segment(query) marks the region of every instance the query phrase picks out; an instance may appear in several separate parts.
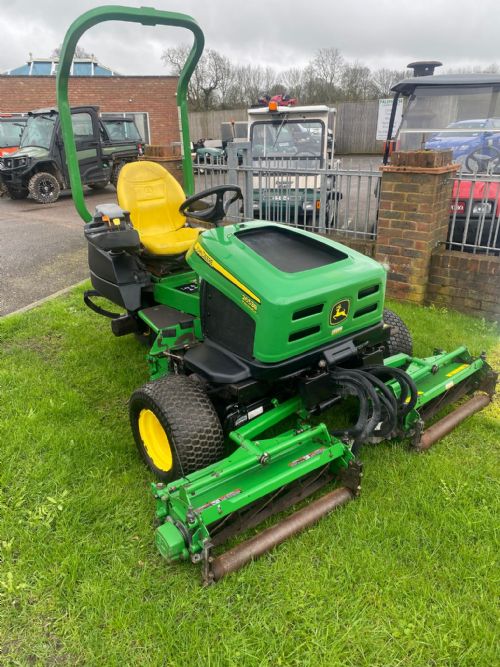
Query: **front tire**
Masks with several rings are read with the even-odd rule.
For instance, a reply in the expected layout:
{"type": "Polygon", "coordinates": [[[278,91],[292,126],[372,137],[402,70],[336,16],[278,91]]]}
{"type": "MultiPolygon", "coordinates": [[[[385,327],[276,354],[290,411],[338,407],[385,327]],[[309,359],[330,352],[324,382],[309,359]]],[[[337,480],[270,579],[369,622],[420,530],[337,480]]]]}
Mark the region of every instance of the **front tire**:
{"type": "Polygon", "coordinates": [[[387,356],[391,356],[399,353],[403,353],[413,357],[413,343],[411,335],[403,320],[395,313],[388,309],[384,309],[383,318],[384,323],[391,327],[390,337],[386,344],[387,352],[387,356]]]}
{"type": "Polygon", "coordinates": [[[28,188],[31,198],[41,204],[45,204],[54,203],[59,198],[60,192],[60,186],[58,181],[53,174],[46,172],[40,172],[31,177],[28,188]]]}
{"type": "Polygon", "coordinates": [[[163,481],[172,481],[217,462],[224,456],[224,438],[220,422],[212,404],[201,385],[182,375],[170,375],[146,384],[132,394],[129,404],[130,423],[136,444],[147,466],[163,481]]]}

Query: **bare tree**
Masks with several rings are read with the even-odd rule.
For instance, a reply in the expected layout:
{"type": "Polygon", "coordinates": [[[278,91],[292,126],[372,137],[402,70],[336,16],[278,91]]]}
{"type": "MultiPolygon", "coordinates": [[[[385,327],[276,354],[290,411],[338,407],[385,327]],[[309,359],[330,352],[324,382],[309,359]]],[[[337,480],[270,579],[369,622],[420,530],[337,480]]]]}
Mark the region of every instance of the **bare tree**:
{"type": "Polygon", "coordinates": [[[382,97],[387,97],[391,95],[391,90],[392,86],[399,81],[411,75],[407,73],[407,70],[400,70],[381,68],[375,71],[372,76],[372,82],[377,96],[382,97]]]}
{"type": "MultiPolygon", "coordinates": [[[[88,52],[81,46],[77,45],[74,56],[76,58],[92,58],[94,55],[88,52]]],[[[53,58],[59,58],[62,48],[62,44],[53,50],[50,57],[53,58]]]]}
{"type": "MultiPolygon", "coordinates": [[[[207,49],[200,59],[190,80],[188,92],[189,100],[194,110],[212,109],[220,105],[221,91],[227,91],[232,73],[232,68],[229,59],[212,49],[207,49]]],[[[190,46],[183,45],[165,50],[161,58],[174,74],[179,75],[191,50],[190,46]]]]}
{"type": "Polygon", "coordinates": [[[342,77],[342,91],[345,100],[357,101],[366,99],[377,98],[377,92],[371,78],[371,73],[370,69],[358,61],[347,65],[344,69],[342,77]]]}

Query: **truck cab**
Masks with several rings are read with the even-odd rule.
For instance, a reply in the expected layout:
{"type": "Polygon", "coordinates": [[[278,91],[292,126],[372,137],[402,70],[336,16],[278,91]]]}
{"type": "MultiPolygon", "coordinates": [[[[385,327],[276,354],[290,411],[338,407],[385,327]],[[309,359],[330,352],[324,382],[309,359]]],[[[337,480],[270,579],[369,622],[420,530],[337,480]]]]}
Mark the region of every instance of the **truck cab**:
{"type": "MultiPolygon", "coordinates": [[[[30,196],[36,201],[43,204],[55,202],[58,198],[61,191],[70,187],[64,147],[61,135],[58,108],[52,107],[29,112],[21,139],[19,150],[0,160],[0,175],[9,195],[14,199],[24,199],[30,196]]],[[[123,135],[116,139],[110,136],[110,131],[104,122],[99,118],[97,106],[80,106],[72,108],[71,112],[82,183],[94,189],[102,189],[110,182],[116,185],[119,171],[126,162],[135,160],[142,152],[142,140],[133,121],[120,118],[121,126],[125,122],[133,124],[135,129],[135,136],[129,136],[122,130],[123,135]]]]}
{"type": "MultiPolygon", "coordinates": [[[[251,146],[252,164],[256,170],[253,176],[253,217],[291,223],[300,226],[309,226],[314,222],[322,204],[320,192],[320,175],[312,172],[331,167],[334,153],[334,134],[336,111],[325,105],[303,106],[279,106],[271,101],[268,106],[248,110],[248,140],[251,146]]],[[[335,196],[334,179],[330,178],[327,184],[326,198],[324,204],[328,210],[335,196]]]]}

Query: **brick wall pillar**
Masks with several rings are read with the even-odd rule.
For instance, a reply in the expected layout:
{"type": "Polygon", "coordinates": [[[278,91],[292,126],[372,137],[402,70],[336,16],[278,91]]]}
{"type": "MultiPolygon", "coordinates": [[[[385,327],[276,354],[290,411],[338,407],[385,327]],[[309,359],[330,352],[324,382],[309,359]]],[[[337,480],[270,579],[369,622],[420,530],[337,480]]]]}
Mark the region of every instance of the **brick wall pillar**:
{"type": "Polygon", "coordinates": [[[391,158],[391,164],[381,167],[382,172],[379,211],[375,257],[388,268],[387,296],[423,304],[426,296],[431,253],[440,242],[446,241],[449,219],[449,211],[454,174],[459,166],[452,163],[452,151],[416,151],[394,152],[391,158]]]}

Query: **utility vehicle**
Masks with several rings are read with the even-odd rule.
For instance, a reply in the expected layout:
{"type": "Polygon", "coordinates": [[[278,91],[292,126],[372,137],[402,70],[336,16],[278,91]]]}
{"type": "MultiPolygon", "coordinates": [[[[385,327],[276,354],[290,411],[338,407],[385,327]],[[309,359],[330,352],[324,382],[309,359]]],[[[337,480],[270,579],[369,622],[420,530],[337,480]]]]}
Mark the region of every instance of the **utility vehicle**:
{"type": "Polygon", "coordinates": [[[461,166],[460,180],[455,181],[450,206],[450,230],[448,240],[450,248],[489,250],[500,249],[500,76],[496,74],[476,74],[472,75],[436,75],[416,77],[401,81],[391,89],[395,93],[384,158],[384,162],[388,161],[391,149],[452,149],[455,162],[461,166]],[[400,126],[393,137],[394,121],[399,97],[406,101],[400,126]]]}
{"type": "MultiPolygon", "coordinates": [[[[70,184],[63,143],[61,138],[58,108],[52,107],[29,112],[26,127],[22,135],[19,150],[0,160],[0,175],[11,199],[25,199],[29,196],[39,203],[46,204],[57,201],[61,191],[69,188],[70,184]]],[[[76,143],[79,156],[80,174],[83,183],[94,189],[102,189],[110,182],[116,185],[120,169],[125,163],[136,160],[142,152],[142,140],[133,121],[124,119],[108,119],[102,122],[98,115],[98,106],[80,106],[73,108],[71,114],[76,143]],[[110,131],[121,127],[136,136],[114,138],[110,136],[110,131]]]]}
{"type": "Polygon", "coordinates": [[[333,176],[328,179],[323,202],[321,194],[319,170],[331,167],[334,150],[333,139],[336,111],[324,105],[282,107],[271,101],[268,106],[248,110],[248,135],[253,163],[256,169],[253,180],[253,206],[254,218],[272,220],[310,227],[315,219],[322,204],[326,209],[325,219],[329,220],[329,211],[334,200],[339,196],[335,189],[335,180],[333,176]],[[278,176],[265,170],[270,168],[283,170],[278,176]]]}
{"type": "Polygon", "coordinates": [[[417,448],[426,448],[461,420],[489,403],[496,378],[483,357],[473,358],[463,346],[450,353],[434,350],[427,359],[413,358],[409,332],[397,316],[384,312],[385,271],[377,262],[335,242],[305,231],[266,221],[244,221],[228,225],[223,221],[228,207],[242,198],[240,187],[224,184],[194,195],[186,102],[187,84],[203,49],[203,34],[192,17],[150,9],[113,6],[90,10],[71,26],[63,44],[57,84],[63,134],[75,204],[84,221],[92,286],[84,300],[93,311],[110,318],[112,332],[117,336],[136,334],[150,345],[147,356],[150,380],[133,392],[128,408],[134,440],[148,467],[162,480],[151,485],[157,504],[157,546],[169,561],[186,559],[203,564],[204,582],[212,583],[359,494],[361,482],[360,446],[389,438],[410,437],[417,448]],[[179,78],[177,97],[182,133],[187,200],[179,183],[158,164],[146,161],[124,165],[116,189],[119,204],[99,205],[92,216],[85,205],[67,95],[69,71],[76,43],[85,30],[101,21],[113,19],[185,27],[195,35],[192,49],[179,78]],[[214,549],[229,538],[336,481],[341,485],[268,529],[214,559],[214,549]],[[425,432],[423,423],[449,402],[477,390],[483,391],[425,432]],[[334,406],[344,407],[329,426],[318,417],[334,406]]]}
{"type": "Polygon", "coordinates": [[[23,116],[0,115],[0,157],[15,152],[19,149],[22,133],[26,124],[26,120],[23,116]]]}

